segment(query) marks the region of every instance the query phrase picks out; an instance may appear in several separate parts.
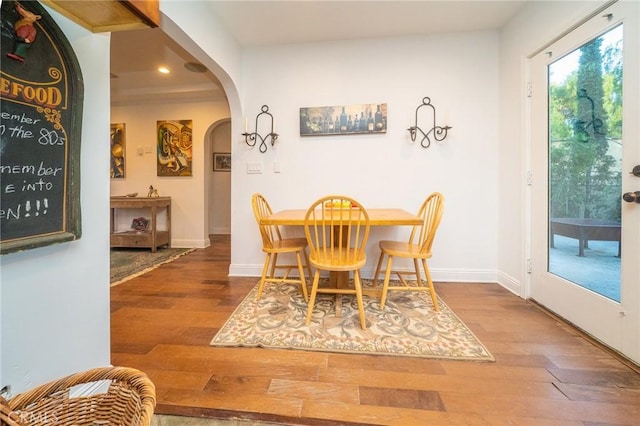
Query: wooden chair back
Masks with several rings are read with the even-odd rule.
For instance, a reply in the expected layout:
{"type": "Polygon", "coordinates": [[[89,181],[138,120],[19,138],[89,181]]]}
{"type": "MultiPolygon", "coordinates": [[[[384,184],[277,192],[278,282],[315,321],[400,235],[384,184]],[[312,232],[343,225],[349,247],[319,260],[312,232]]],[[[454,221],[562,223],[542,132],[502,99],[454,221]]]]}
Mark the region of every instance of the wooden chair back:
{"type": "Polygon", "coordinates": [[[279,227],[274,225],[266,225],[261,223],[261,219],[268,217],[272,214],[272,210],[266,198],[261,193],[254,193],[252,196],[252,205],[254,216],[259,227],[263,245],[263,249],[274,249],[274,242],[278,241],[282,239],[279,227]]]}
{"type": "Polygon", "coordinates": [[[361,268],[366,260],[365,247],[368,239],[370,226],[368,212],[354,199],[346,196],[336,195],[330,195],[319,199],[312,204],[307,211],[304,224],[305,234],[310,250],[310,257],[312,264],[321,269],[339,271],[351,270],[361,268]]]}
{"type": "Polygon", "coordinates": [[[369,234],[370,222],[368,213],[357,201],[349,197],[337,195],[331,195],[319,199],[310,206],[305,215],[304,227],[307,243],[310,249],[309,259],[312,266],[316,268],[313,280],[312,288],[307,311],[306,324],[309,325],[312,318],[316,295],[320,293],[337,295],[336,304],[336,317],[340,309],[341,301],[340,297],[344,294],[354,294],[356,298],[361,328],[366,329],[366,320],[360,275],[360,269],[366,265],[366,256],[365,249],[369,234]],[[320,270],[330,271],[329,281],[333,284],[319,289],[320,270]],[[349,285],[349,274],[353,271],[353,289],[349,285]]]}
{"type": "Polygon", "coordinates": [[[419,209],[418,216],[422,218],[422,224],[414,226],[410,236],[409,243],[418,245],[420,248],[420,253],[424,255],[430,253],[432,248],[436,233],[444,212],[444,196],[438,192],[434,192],[428,196],[419,209]]]}
{"type": "Polygon", "coordinates": [[[263,219],[273,214],[269,204],[263,195],[259,193],[255,193],[252,197],[252,208],[259,227],[262,240],[262,249],[266,254],[264,265],[257,293],[257,299],[260,299],[266,282],[285,283],[295,283],[300,285],[306,302],[308,299],[304,267],[306,267],[310,278],[311,272],[310,263],[306,251],[307,244],[305,238],[287,238],[283,239],[278,225],[268,225],[261,223],[263,219]],[[296,263],[283,263],[279,261],[281,254],[295,254],[296,258],[296,263]],[[300,277],[290,277],[289,274],[295,268],[297,268],[300,277]],[[285,270],[281,276],[276,276],[276,270],[285,270]]]}

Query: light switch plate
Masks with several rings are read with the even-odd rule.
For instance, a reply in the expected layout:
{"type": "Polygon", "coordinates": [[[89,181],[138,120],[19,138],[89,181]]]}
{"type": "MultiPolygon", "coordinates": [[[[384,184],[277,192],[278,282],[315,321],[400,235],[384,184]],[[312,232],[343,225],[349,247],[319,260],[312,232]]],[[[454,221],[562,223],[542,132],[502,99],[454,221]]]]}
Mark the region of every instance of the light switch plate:
{"type": "Polygon", "coordinates": [[[260,162],[248,162],[247,165],[247,174],[261,174],[262,172],[262,163],[260,162]]]}

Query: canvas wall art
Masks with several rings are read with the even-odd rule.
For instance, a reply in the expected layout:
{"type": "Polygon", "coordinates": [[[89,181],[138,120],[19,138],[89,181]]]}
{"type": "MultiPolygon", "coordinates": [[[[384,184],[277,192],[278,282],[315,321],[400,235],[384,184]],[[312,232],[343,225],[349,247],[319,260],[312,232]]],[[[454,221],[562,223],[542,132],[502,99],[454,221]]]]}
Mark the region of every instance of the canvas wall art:
{"type": "Polygon", "coordinates": [[[111,144],[111,159],[110,178],[124,178],[126,171],[126,125],[123,123],[118,123],[116,124],[111,124],[110,134],[111,144]]]}
{"type": "Polygon", "coordinates": [[[157,122],[157,176],[192,176],[192,120],[166,120],[157,122]]]}
{"type": "Polygon", "coordinates": [[[377,133],[385,133],[387,128],[387,103],[380,104],[360,104],[337,106],[313,107],[306,107],[300,108],[300,136],[307,136],[334,135],[377,133]]]}

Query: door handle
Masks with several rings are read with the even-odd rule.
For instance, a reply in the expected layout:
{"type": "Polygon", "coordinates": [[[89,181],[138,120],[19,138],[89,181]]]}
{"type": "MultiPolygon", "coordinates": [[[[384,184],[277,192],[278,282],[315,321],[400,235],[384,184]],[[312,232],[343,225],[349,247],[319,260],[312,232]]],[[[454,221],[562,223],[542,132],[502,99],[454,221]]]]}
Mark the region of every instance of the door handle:
{"type": "Polygon", "coordinates": [[[639,203],[640,203],[640,191],[637,191],[633,192],[629,192],[625,193],[622,197],[624,201],[632,203],[632,202],[639,203]]]}
{"type": "Polygon", "coordinates": [[[640,177],[640,165],[639,165],[634,166],[634,167],[630,173],[631,174],[637,177],[640,177]]]}

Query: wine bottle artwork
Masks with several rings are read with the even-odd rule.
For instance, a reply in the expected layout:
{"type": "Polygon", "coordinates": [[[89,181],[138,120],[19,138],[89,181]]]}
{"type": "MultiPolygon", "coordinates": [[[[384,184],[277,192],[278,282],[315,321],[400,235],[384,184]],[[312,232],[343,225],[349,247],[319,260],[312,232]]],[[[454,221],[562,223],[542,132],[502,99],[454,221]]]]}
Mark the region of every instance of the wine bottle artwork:
{"type": "Polygon", "coordinates": [[[324,136],[331,135],[336,136],[341,135],[386,133],[387,127],[387,103],[377,103],[373,104],[361,104],[317,107],[300,107],[300,136],[324,136]]]}

